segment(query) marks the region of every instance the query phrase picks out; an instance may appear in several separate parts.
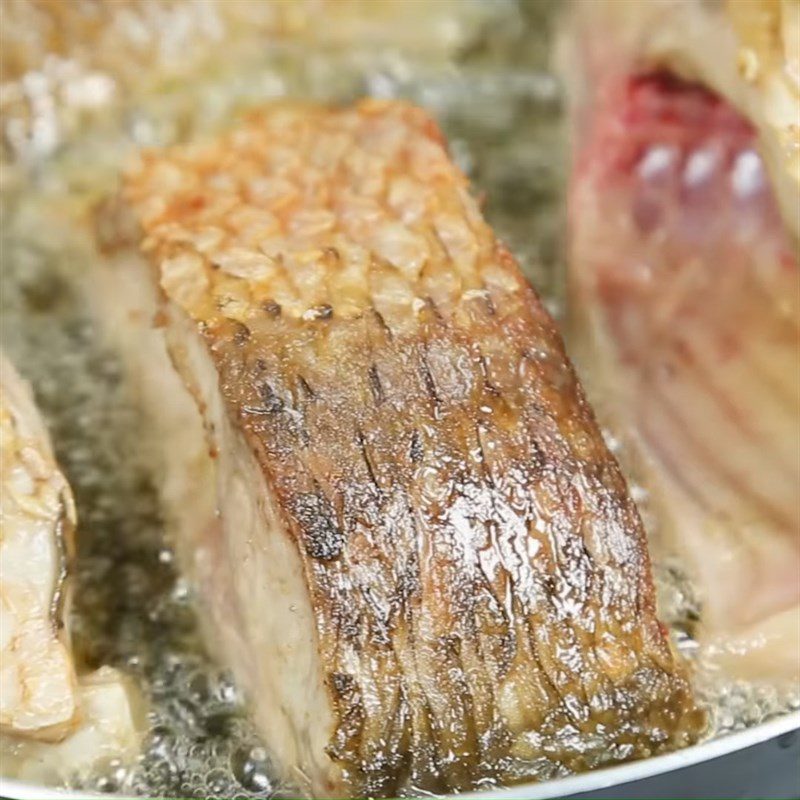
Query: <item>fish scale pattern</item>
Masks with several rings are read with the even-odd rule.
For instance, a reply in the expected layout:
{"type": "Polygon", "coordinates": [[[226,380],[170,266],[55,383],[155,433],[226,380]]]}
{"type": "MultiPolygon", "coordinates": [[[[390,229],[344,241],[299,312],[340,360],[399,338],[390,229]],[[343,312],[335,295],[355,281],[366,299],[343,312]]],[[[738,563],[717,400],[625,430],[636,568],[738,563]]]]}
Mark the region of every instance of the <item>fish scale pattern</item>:
{"type": "Polygon", "coordinates": [[[423,111],[402,103],[366,101],[349,109],[273,106],[213,143],[149,154],[129,176],[123,192],[143,229],[142,245],[166,299],[192,321],[212,358],[229,417],[251,451],[302,558],[335,723],[327,751],[350,793],[391,796],[405,790],[448,791],[576,771],[603,763],[646,755],[693,740],[703,726],[686,678],[657,619],[644,531],[615,460],[607,450],[550,318],[513,259],[482,218],[464,177],[449,159],[439,129],[423,111]]]}

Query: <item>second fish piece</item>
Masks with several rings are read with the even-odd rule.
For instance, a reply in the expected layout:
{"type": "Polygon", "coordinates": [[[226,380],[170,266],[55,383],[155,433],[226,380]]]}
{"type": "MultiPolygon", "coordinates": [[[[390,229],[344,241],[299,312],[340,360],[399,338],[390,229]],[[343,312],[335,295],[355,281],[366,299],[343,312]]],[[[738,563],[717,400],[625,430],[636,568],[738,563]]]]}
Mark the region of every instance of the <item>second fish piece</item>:
{"type": "Polygon", "coordinates": [[[656,552],[679,555],[700,596],[698,638],[709,646],[703,651],[733,674],[796,683],[800,660],[800,275],[798,252],[800,217],[800,2],[769,0],[736,0],[727,5],[669,0],[659,3],[594,0],[576,5],[567,70],[573,81],[575,150],[570,205],[570,278],[575,350],[591,394],[635,456],[661,522],[656,552]]]}
{"type": "Polygon", "coordinates": [[[69,598],[71,594],[70,577],[75,557],[75,509],[71,489],[55,460],[48,434],[30,388],[7,358],[0,352],[0,689],[0,775],[55,785],[115,758],[123,762],[132,759],[138,751],[141,710],[136,692],[122,673],[106,665],[91,673],[82,672],[70,640],[69,598]]]}

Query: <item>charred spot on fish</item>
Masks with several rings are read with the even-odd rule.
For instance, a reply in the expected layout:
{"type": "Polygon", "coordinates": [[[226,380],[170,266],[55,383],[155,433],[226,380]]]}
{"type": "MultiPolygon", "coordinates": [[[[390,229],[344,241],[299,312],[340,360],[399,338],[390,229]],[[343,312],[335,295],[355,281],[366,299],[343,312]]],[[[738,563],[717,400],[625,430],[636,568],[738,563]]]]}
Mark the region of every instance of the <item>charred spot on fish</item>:
{"type": "Polygon", "coordinates": [[[385,399],[382,386],[376,365],[374,364],[370,366],[368,373],[370,387],[375,404],[379,405],[383,403],[385,399]]]}
{"type": "Polygon", "coordinates": [[[371,310],[373,317],[388,339],[391,340],[393,339],[393,333],[391,329],[380,312],[377,309],[373,308],[371,310]]]}
{"type": "Polygon", "coordinates": [[[419,463],[422,459],[424,455],[424,448],[421,435],[417,429],[412,431],[409,448],[409,457],[413,463],[419,463]]]}
{"type": "Polygon", "coordinates": [[[530,348],[524,347],[521,352],[521,355],[523,359],[530,361],[537,365],[542,364],[548,364],[553,358],[551,351],[537,347],[530,348]]]}
{"type": "MultiPolygon", "coordinates": [[[[364,721],[364,710],[360,692],[357,682],[350,676],[344,673],[329,673],[327,683],[334,700],[340,709],[340,719],[331,741],[325,750],[328,756],[335,761],[342,761],[349,762],[353,761],[362,733],[364,721]]],[[[353,763],[353,768],[363,774],[363,768],[359,765],[353,763]]]]}
{"type": "Polygon", "coordinates": [[[406,606],[408,601],[419,589],[419,565],[415,555],[410,556],[401,572],[398,574],[395,591],[395,597],[397,604],[401,607],[406,606]]]}
{"type": "Polygon", "coordinates": [[[425,302],[425,306],[429,311],[434,319],[439,323],[444,323],[444,318],[440,310],[435,302],[431,296],[427,296],[424,298],[425,302]]]}
{"type": "Polygon", "coordinates": [[[304,376],[300,375],[297,379],[297,383],[298,395],[308,400],[313,400],[316,396],[316,394],[304,376]]]}
{"type": "Polygon", "coordinates": [[[420,361],[423,380],[426,390],[436,406],[439,406],[441,402],[430,367],[427,357],[427,353],[424,349],[421,353],[420,361]]]}
{"type": "Polygon", "coordinates": [[[328,684],[337,699],[345,699],[351,696],[357,689],[357,685],[353,677],[347,674],[339,672],[333,672],[328,674],[328,684]]]}
{"type": "Polygon", "coordinates": [[[374,646],[385,647],[391,644],[390,634],[392,626],[392,617],[391,608],[384,609],[377,600],[372,589],[368,586],[362,586],[360,590],[362,597],[372,612],[367,619],[369,630],[369,643],[374,646]]]}
{"type": "Polygon", "coordinates": [[[233,340],[236,345],[240,346],[246,343],[250,339],[251,333],[250,329],[245,324],[238,321],[233,321],[234,331],[233,336],[233,340]]]}
{"type": "Polygon", "coordinates": [[[351,603],[342,607],[336,617],[339,635],[357,650],[361,650],[362,612],[360,608],[351,603]]]}
{"type": "MultiPolygon", "coordinates": [[[[584,572],[582,576],[584,584],[583,589],[585,597],[591,597],[594,591],[594,585],[597,579],[598,572],[595,569],[595,563],[585,543],[581,543],[581,553],[583,560],[584,572]]],[[[669,635],[665,630],[665,636],[669,635]]]]}
{"type": "Polygon", "coordinates": [[[339,252],[335,247],[329,246],[324,248],[323,249],[323,258],[329,263],[336,265],[340,264],[341,258],[339,252]]]}
{"type": "Polygon", "coordinates": [[[280,316],[282,309],[280,304],[273,300],[267,300],[262,304],[262,308],[265,313],[270,317],[274,318],[280,316]]]}
{"type": "Polygon", "coordinates": [[[363,433],[360,429],[357,429],[356,434],[356,440],[358,445],[364,462],[371,480],[376,486],[379,486],[379,482],[377,478],[375,469],[371,461],[368,450],[366,440],[363,433]]]}
{"type": "Polygon", "coordinates": [[[269,383],[265,382],[258,387],[258,391],[261,401],[263,410],[268,413],[278,413],[284,409],[284,403],[269,383]]]}
{"type": "Polygon", "coordinates": [[[296,434],[299,442],[302,447],[306,448],[310,445],[311,439],[310,435],[307,429],[302,426],[296,427],[296,434]]]}
{"type": "Polygon", "coordinates": [[[490,394],[496,396],[500,396],[500,391],[492,382],[489,376],[489,366],[487,357],[482,354],[478,356],[478,361],[482,375],[484,389],[490,394]]]}
{"type": "Polygon", "coordinates": [[[306,552],[310,558],[324,561],[333,560],[341,554],[344,543],[344,535],[336,521],[334,509],[330,501],[321,494],[308,492],[297,495],[292,504],[294,516],[301,529],[302,537],[306,552]]]}
{"type": "Polygon", "coordinates": [[[285,407],[284,402],[267,382],[263,382],[257,386],[257,389],[260,401],[260,405],[243,405],[241,410],[245,413],[251,415],[270,415],[279,413],[283,411],[285,407]]]}
{"type": "Polygon", "coordinates": [[[539,474],[544,471],[548,461],[546,452],[540,443],[533,439],[529,440],[529,458],[528,465],[535,474],[539,474]]]}

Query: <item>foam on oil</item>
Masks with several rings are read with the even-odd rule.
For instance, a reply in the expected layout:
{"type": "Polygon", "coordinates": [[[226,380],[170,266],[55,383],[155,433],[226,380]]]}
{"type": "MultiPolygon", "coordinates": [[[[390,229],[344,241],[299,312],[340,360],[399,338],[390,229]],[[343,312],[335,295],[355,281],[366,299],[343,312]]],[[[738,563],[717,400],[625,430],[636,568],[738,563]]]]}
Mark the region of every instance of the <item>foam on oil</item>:
{"type": "MultiPolygon", "coordinates": [[[[98,328],[88,316],[78,288],[94,255],[87,218],[93,203],[113,188],[122,159],[139,146],[177,141],[224,124],[242,107],[283,95],[346,100],[362,94],[408,97],[431,108],[442,122],[455,157],[487,195],[487,215],[557,314],[561,304],[561,275],[558,260],[561,159],[557,157],[560,123],[558,85],[546,69],[552,6],[547,3],[524,4],[521,11],[510,3],[484,24],[467,49],[434,64],[409,59],[400,51],[309,52],[290,47],[237,61],[228,50],[225,63],[159,93],[130,100],[84,127],[79,135],[38,156],[13,141],[4,166],[0,197],[2,208],[2,342],[33,386],[51,429],[58,457],[76,494],[80,529],[72,625],[77,651],[88,668],[108,663],[124,670],[139,682],[148,706],[148,729],[142,754],[132,767],[107,762],[92,776],[68,776],[66,783],[89,789],[156,796],[267,797],[282,793],[230,677],[211,664],[200,641],[190,596],[163,535],[163,527],[134,387],[127,384],[117,356],[103,345],[98,328]]],[[[713,717],[709,735],[748,726],[800,704],[797,695],[741,682],[729,683],[700,666],[697,683],[713,717]]],[[[676,564],[655,565],[662,611],[688,658],[698,661],[692,630],[700,612],[688,582],[676,564]]],[[[64,93],[55,83],[44,82],[42,92],[64,93]]],[[[646,495],[639,489],[639,503],[647,510],[646,495]]]]}

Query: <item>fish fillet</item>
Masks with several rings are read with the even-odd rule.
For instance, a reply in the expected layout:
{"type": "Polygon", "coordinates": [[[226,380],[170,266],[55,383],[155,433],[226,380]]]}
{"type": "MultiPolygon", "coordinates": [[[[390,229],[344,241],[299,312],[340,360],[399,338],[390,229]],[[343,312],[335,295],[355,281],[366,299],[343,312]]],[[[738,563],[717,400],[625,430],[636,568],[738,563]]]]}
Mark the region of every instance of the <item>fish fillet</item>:
{"type": "Polygon", "coordinates": [[[103,758],[131,759],[137,751],[138,739],[134,689],[120,673],[107,666],[87,675],[77,675],[65,612],[69,595],[67,581],[68,564],[74,555],[75,509],[70,488],[54,459],[49,439],[28,385],[22,380],[10,362],[0,353],[0,426],[2,507],[0,511],[0,761],[3,776],[55,782],[90,769],[103,758]]]}
{"type": "Polygon", "coordinates": [[[568,70],[574,80],[575,161],[570,196],[570,278],[575,351],[593,397],[602,398],[607,418],[630,444],[663,523],[657,551],[681,555],[698,587],[701,605],[700,635],[729,671],[742,675],[796,680],[800,663],[800,277],[797,236],[800,225],[800,3],[759,0],[732,2],[727,16],[722,6],[690,2],[622,2],[577,5],[568,70]]]}
{"type": "Polygon", "coordinates": [[[98,237],[108,261],[95,290],[112,311],[112,331],[125,346],[134,382],[148,399],[164,452],[163,490],[175,521],[178,554],[197,591],[209,642],[243,687],[278,772],[304,792],[323,797],[459,790],[568,773],[693,742],[704,722],[657,616],[643,528],[617,465],[604,444],[551,320],[510,254],[484,221],[434,122],[421,110],[403,103],[365,101],[345,110],[286,104],[265,108],[216,140],[146,154],[126,178],[121,194],[98,211],[98,237]]]}

